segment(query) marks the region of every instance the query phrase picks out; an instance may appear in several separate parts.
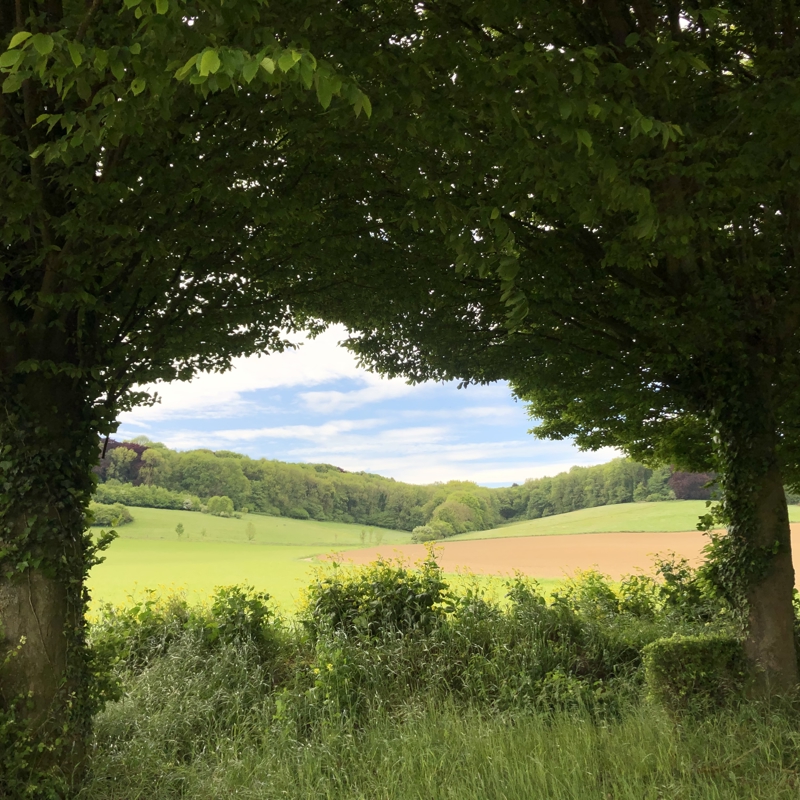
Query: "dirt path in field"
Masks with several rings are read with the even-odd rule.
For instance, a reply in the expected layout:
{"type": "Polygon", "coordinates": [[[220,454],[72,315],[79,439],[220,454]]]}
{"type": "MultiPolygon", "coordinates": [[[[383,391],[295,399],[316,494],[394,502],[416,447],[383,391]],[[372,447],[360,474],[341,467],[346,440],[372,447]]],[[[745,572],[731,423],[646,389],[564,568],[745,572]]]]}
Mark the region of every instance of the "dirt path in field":
{"type": "MultiPolygon", "coordinates": [[[[701,550],[709,540],[699,531],[683,532],[601,533],[503,538],[437,543],[438,562],[447,573],[462,569],[481,574],[513,574],[516,570],[535,578],[562,578],[579,569],[596,569],[614,579],[638,571],[650,571],[655,553],[665,555],[672,552],[696,565],[701,561],[701,550]]],[[[369,563],[378,557],[389,558],[400,557],[412,563],[425,557],[424,545],[381,546],[349,551],[337,555],[336,560],[343,564],[349,561],[359,564],[369,563]]],[[[800,554],[800,522],[791,525],[793,553],[800,554]]]]}

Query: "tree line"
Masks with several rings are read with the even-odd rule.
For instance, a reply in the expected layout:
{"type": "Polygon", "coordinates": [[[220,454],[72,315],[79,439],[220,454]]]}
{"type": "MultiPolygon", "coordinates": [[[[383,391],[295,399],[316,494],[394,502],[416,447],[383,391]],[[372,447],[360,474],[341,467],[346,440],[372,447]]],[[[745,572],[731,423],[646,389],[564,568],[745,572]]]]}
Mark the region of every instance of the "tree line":
{"type": "Polygon", "coordinates": [[[538,518],[596,506],[641,501],[709,498],[712,475],[677,472],[668,467],[652,469],[622,457],[603,465],[573,468],[556,476],[530,480],[510,487],[488,488],[466,481],[415,485],[364,472],[348,472],[328,464],[288,463],[265,459],[254,459],[229,451],[200,449],[180,453],[140,436],[132,442],[109,442],[96,470],[98,482],[94,500],[101,503],[203,511],[212,498],[229,497],[235,510],[302,519],[327,520],[413,531],[419,540],[442,538],[471,531],[490,529],[506,522],[538,518]]]}

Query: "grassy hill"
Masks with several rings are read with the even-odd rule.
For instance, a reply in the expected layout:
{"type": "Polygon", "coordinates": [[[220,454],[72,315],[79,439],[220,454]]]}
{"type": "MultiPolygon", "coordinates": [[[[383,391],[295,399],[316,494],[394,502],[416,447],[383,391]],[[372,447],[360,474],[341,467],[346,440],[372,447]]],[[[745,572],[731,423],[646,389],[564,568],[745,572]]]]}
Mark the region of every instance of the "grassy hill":
{"type": "MultiPolygon", "coordinates": [[[[706,512],[706,501],[669,501],[648,503],[630,503],[597,507],[538,519],[512,523],[493,530],[468,533],[453,537],[453,540],[479,539],[524,536],[566,535],[584,533],[619,532],[662,532],[695,530],[700,515],[706,512]]],[[[800,506],[789,506],[790,520],[800,522],[800,506]]]]}
{"type": "MultiPolygon", "coordinates": [[[[379,544],[401,544],[410,542],[410,533],[340,523],[307,521],[247,514],[241,519],[228,519],[192,512],[133,507],[134,522],[119,529],[120,537],[106,552],[106,561],[93,569],[88,582],[94,603],[123,602],[131,594],[147,589],[185,589],[189,597],[206,597],[215,586],[246,582],[271,594],[286,611],[293,606],[315,567],[314,556],[379,544]],[[249,523],[254,527],[254,540],[246,538],[249,523]],[[185,530],[180,538],[174,529],[180,522],[185,530]]],[[[674,501],[606,506],[506,525],[500,528],[452,537],[457,540],[624,531],[677,531],[694,529],[698,516],[706,510],[704,501],[674,501]]],[[[800,506],[790,506],[790,519],[800,522],[800,506]]]]}
{"type": "Polygon", "coordinates": [[[106,552],[106,560],[91,571],[88,584],[95,605],[107,602],[118,603],[146,589],[166,590],[183,588],[193,598],[205,597],[218,585],[248,583],[269,593],[286,609],[293,605],[301,588],[307,583],[314,564],[310,559],[321,553],[332,553],[374,544],[397,544],[410,542],[410,533],[339,523],[307,521],[247,514],[241,519],[228,519],[193,512],[133,507],[134,522],[119,529],[120,536],[106,552]],[[251,542],[247,539],[248,524],[252,524],[255,536],[251,542]],[[185,529],[180,538],[175,529],[180,522],[185,529]]]}

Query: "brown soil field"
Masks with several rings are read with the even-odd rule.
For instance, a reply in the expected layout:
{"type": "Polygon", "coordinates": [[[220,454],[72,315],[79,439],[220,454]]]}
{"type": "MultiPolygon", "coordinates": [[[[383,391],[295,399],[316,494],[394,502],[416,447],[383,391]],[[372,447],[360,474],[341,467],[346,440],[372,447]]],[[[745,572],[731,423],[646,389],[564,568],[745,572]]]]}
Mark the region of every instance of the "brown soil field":
{"type": "MultiPolygon", "coordinates": [[[[701,550],[709,540],[699,531],[643,533],[622,532],[504,538],[436,543],[437,561],[446,572],[465,570],[478,574],[509,575],[517,571],[535,578],[563,578],[579,570],[596,569],[614,579],[633,572],[650,572],[655,555],[675,554],[695,565],[701,562],[701,550]]],[[[370,563],[380,556],[386,559],[399,558],[412,563],[425,557],[425,546],[412,544],[373,547],[336,554],[336,562],[370,563]]],[[[800,554],[800,523],[791,524],[793,551],[800,554]]]]}

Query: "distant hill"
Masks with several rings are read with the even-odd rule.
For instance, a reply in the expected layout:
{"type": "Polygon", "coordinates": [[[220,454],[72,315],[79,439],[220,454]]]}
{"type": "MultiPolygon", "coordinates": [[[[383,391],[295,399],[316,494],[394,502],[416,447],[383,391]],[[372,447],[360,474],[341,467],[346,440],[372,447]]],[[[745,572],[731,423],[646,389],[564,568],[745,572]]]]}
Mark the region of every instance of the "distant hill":
{"type": "Polygon", "coordinates": [[[265,459],[253,459],[231,451],[200,449],[178,453],[143,436],[127,442],[108,441],[96,470],[98,483],[95,499],[102,503],[198,511],[221,507],[219,503],[208,503],[213,498],[230,498],[234,511],[313,520],[355,523],[414,532],[418,541],[488,530],[506,523],[553,516],[581,509],[635,502],[652,502],[676,499],[704,499],[710,495],[705,485],[714,476],[675,472],[669,467],[653,470],[624,458],[593,467],[575,467],[554,477],[531,480],[511,487],[487,488],[465,480],[419,486],[364,472],[348,472],[329,464],[288,463],[265,459]]]}

